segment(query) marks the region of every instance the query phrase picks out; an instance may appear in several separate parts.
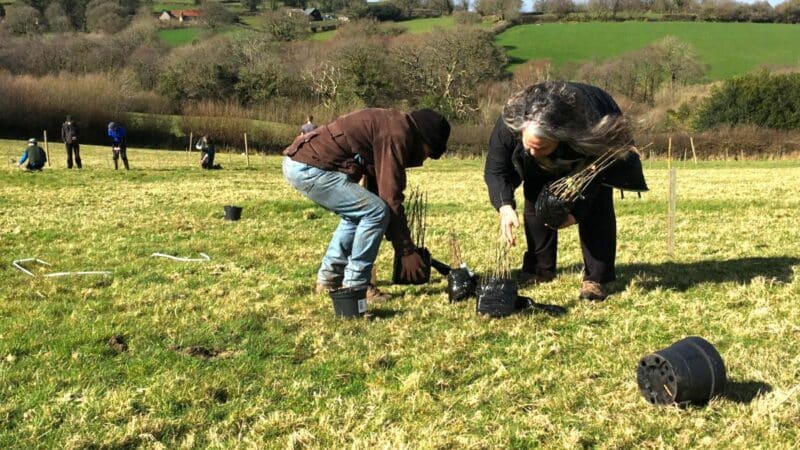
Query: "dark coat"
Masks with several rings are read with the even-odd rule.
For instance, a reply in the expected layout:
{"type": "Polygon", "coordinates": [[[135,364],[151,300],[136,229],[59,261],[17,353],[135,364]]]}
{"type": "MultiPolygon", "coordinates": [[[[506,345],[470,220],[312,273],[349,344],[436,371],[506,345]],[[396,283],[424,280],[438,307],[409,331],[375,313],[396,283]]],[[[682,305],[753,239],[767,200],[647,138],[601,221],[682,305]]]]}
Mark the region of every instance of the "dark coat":
{"type": "MultiPolygon", "coordinates": [[[[563,177],[585,164],[591,157],[578,153],[563,141],[548,158],[556,167],[552,169],[544,169],[525,151],[519,134],[508,129],[501,116],[497,121],[490,138],[484,174],[491,204],[497,209],[504,205],[510,205],[516,209],[514,191],[525,181],[524,194],[527,199],[535,201],[541,187],[545,184],[563,177]]],[[[647,191],[639,155],[630,151],[624,159],[617,162],[605,171],[592,183],[584,194],[583,200],[579,201],[573,213],[579,221],[581,214],[592,201],[598,186],[604,185],[632,191],[647,191]]],[[[594,123],[606,115],[618,115],[623,113],[608,93],[596,87],[574,83],[568,83],[577,95],[584,95],[595,114],[594,123]]]]}
{"type": "Polygon", "coordinates": [[[78,125],[74,122],[70,121],[71,122],[64,122],[62,126],[62,140],[64,143],[71,144],[78,143],[79,131],[78,125]]]}

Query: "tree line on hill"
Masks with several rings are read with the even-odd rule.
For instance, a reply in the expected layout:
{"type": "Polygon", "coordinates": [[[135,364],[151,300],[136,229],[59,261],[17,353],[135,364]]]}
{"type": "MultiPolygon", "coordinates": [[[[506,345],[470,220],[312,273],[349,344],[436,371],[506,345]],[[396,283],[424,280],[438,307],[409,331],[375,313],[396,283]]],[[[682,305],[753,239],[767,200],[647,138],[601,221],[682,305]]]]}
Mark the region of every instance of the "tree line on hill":
{"type": "MultiPolygon", "coordinates": [[[[581,20],[600,20],[643,19],[714,21],[724,22],[793,23],[800,23],[800,0],[787,0],[773,7],[768,1],[759,1],[748,3],[731,0],[589,0],[585,3],[577,3],[573,0],[536,0],[535,7],[537,11],[551,15],[558,19],[581,20]]],[[[501,2],[506,0],[488,0],[501,2]]]]}
{"type": "MultiPolygon", "coordinates": [[[[113,32],[77,33],[13,35],[8,29],[0,29],[0,132],[7,135],[30,134],[59,123],[67,113],[81,118],[85,127],[102,131],[105,124],[126,115],[134,118],[132,144],[146,136],[150,145],[173,143],[176,115],[184,116],[178,128],[188,132],[201,125],[232,145],[237,145],[250,119],[297,125],[309,112],[323,121],[362,107],[435,108],[460,125],[454,131],[454,144],[475,148],[482,146],[507,94],[530,83],[555,78],[583,81],[604,87],[619,98],[626,112],[635,117],[639,133],[707,130],[726,124],[748,124],[778,129],[797,129],[796,111],[800,109],[800,80],[793,74],[758,74],[726,81],[718,90],[702,83],[706,69],[690,45],[672,37],[610,59],[552,68],[548,61],[531,61],[508,74],[506,52],[496,44],[492,32],[481,29],[478,14],[454,11],[459,27],[411,36],[402,27],[369,19],[355,20],[343,26],[328,43],[302,40],[302,33],[272,31],[265,33],[211,35],[178,49],[169,48],[157,37],[159,28],[151,14],[135,14],[127,25],[113,32]]],[[[292,134],[263,132],[250,143],[272,150],[279,149],[292,134]]],[[[281,24],[283,16],[267,11],[267,17],[281,24]]]]}

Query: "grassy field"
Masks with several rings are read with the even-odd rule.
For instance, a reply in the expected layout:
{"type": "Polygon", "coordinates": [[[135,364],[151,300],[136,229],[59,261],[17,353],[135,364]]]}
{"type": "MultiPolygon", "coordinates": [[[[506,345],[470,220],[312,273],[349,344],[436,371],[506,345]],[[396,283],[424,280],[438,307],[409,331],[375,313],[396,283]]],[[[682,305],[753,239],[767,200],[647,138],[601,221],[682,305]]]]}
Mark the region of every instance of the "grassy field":
{"type": "MultiPolygon", "coordinates": [[[[444,16],[440,17],[416,19],[398,22],[389,22],[388,24],[392,26],[398,26],[406,28],[407,32],[413,34],[427,33],[432,31],[437,28],[441,28],[446,30],[455,28],[456,24],[452,16],[444,16]]],[[[335,34],[335,30],[313,33],[309,39],[317,41],[326,41],[332,38],[335,34]]],[[[491,26],[490,22],[484,22],[480,25],[486,29],[491,26]]]]}
{"type": "Polygon", "coordinates": [[[694,46],[702,62],[708,65],[707,78],[712,81],[746,73],[761,65],[796,65],[800,60],[796,48],[800,38],[800,28],[790,25],[778,24],[725,23],[662,22],[658,23],[632,22],[613,23],[609,22],[588,23],[559,23],[521,26],[513,27],[498,36],[498,43],[506,47],[509,55],[518,62],[549,59],[558,67],[568,61],[586,61],[593,58],[604,59],[637,49],[670,35],[690,43],[694,46]]]}
{"type": "Polygon", "coordinates": [[[179,47],[191,43],[200,33],[200,27],[185,27],[187,28],[164,29],[158,31],[159,38],[168,45],[172,47],[179,47]]]}
{"type": "MultiPolygon", "coordinates": [[[[315,270],[338,219],[300,196],[283,182],[278,157],[253,157],[248,170],[242,155],[218,155],[225,170],[205,172],[195,167],[198,153],[129,150],[132,171],[110,171],[109,148],[83,147],[84,170],[66,171],[63,147],[51,147],[53,167],[32,175],[5,165],[0,182],[0,300],[0,448],[532,448],[796,448],[800,415],[800,313],[798,309],[800,255],[797,212],[800,207],[800,163],[793,161],[678,164],[678,213],[674,256],[665,249],[666,171],[664,163],[644,162],[651,193],[616,201],[619,233],[618,277],[612,298],[594,305],[577,300],[581,262],[576,230],[562,232],[558,278],[551,284],[523,289],[523,294],[570,309],[566,316],[519,315],[493,320],[476,316],[473,301],[449,305],[441,276],[419,287],[382,286],[395,299],[369,306],[371,318],[349,321],[334,318],[329,298],[311,293],[315,270]],[[730,383],[724,395],[703,408],[653,408],[638,393],[634,375],[638,358],[687,335],[701,335],[715,344],[726,361],[730,383]],[[30,278],[11,266],[12,259],[38,257],[54,265],[34,271],[112,270],[114,277],[30,278]],[[181,263],[149,257],[154,251],[182,256],[211,255],[208,263],[181,263]],[[239,223],[221,220],[226,203],[245,207],[239,223]],[[106,343],[121,334],[129,347],[120,353],[106,343]]],[[[481,273],[489,269],[498,220],[487,202],[480,161],[444,159],[410,172],[410,185],[424,187],[430,195],[429,249],[445,260],[449,232],[458,234],[466,261],[481,273]]],[[[391,266],[391,246],[385,244],[379,258],[379,278],[387,280],[391,266]]],[[[2,161],[18,156],[24,142],[0,141],[2,161]]],[[[519,261],[521,247],[511,253],[519,261]]]]}

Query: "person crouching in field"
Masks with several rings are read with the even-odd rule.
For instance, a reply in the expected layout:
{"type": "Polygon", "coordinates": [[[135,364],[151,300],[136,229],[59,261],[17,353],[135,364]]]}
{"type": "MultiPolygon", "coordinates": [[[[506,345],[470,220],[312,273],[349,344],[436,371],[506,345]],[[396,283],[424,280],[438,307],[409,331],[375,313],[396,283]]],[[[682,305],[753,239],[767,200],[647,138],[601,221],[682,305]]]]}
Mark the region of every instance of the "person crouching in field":
{"type": "Polygon", "coordinates": [[[23,168],[23,164],[27,162],[24,168],[25,170],[32,171],[36,170],[38,171],[42,170],[47,160],[46,152],[39,146],[35,137],[28,140],[28,146],[25,148],[17,165],[18,167],[23,168]]]}
{"type": "Polygon", "coordinates": [[[82,164],[80,156],[80,148],[78,140],[79,132],[78,125],[72,120],[71,116],[67,116],[65,121],[62,125],[62,140],[65,144],[67,155],[67,168],[70,169],[73,167],[73,152],[74,154],[74,158],[75,164],[78,169],[82,169],[82,164]]]}
{"type": "Polygon", "coordinates": [[[491,203],[499,211],[501,231],[508,245],[515,245],[514,228],[519,227],[514,190],[523,183],[525,231],[528,248],[524,256],[519,282],[547,282],[555,279],[558,230],[577,223],[585,268],[579,297],[588,300],[603,300],[608,296],[605,284],[615,280],[616,222],[611,187],[636,191],[647,191],[639,155],[631,150],[591,182],[582,196],[572,207],[563,223],[546,223],[536,214],[535,203],[539,194],[547,184],[586,167],[609,150],[632,146],[632,135],[619,107],[609,94],[597,87],[572,82],[545,82],[534,85],[514,94],[508,99],[491,135],[484,174],[491,203]]]}
{"type": "MultiPolygon", "coordinates": [[[[297,137],[284,152],[283,173],[287,181],[302,194],[319,205],[339,215],[341,220],[328,247],[317,275],[317,292],[321,293],[339,288],[368,285],[384,232],[398,254],[402,255],[402,276],[415,281],[423,274],[424,264],[412,243],[403,204],[407,169],[421,166],[426,158],[438,159],[445,151],[450,132],[449,122],[437,112],[427,109],[406,113],[393,109],[373,109],[360,110],[340,117],[328,124],[297,137]],[[362,177],[366,177],[368,189],[357,184],[362,177]]],[[[386,298],[375,286],[369,285],[366,298],[373,300],[386,298]]]]}
{"type": "Polygon", "coordinates": [[[108,125],[108,135],[112,141],[112,147],[114,166],[115,170],[118,170],[118,159],[122,159],[125,169],[129,171],[129,165],[127,157],[127,153],[126,130],[122,125],[111,122],[108,125]]]}
{"type": "Polygon", "coordinates": [[[201,155],[200,164],[202,169],[221,169],[221,165],[214,165],[215,151],[215,147],[210,136],[209,135],[205,135],[197,141],[195,148],[201,151],[201,155]]]}

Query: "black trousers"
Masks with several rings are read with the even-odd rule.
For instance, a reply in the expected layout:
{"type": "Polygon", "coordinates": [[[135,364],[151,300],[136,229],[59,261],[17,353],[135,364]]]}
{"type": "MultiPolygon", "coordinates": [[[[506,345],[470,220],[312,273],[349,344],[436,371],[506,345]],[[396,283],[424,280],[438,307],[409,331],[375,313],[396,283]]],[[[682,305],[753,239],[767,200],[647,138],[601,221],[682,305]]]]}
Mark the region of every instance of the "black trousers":
{"type": "Polygon", "coordinates": [[[65,143],[67,155],[67,167],[71,169],[73,166],[73,152],[74,154],[74,160],[78,169],[82,168],[82,164],[79,151],[80,151],[78,143],[65,143]]]}
{"type": "MultiPolygon", "coordinates": [[[[614,270],[616,251],[616,221],[611,188],[602,186],[599,191],[589,213],[585,219],[578,223],[578,229],[584,264],[584,280],[606,283],[616,279],[614,270]]],[[[532,192],[526,192],[524,215],[524,224],[528,250],[524,254],[522,271],[549,276],[555,276],[557,255],[558,231],[548,227],[534,214],[535,196],[531,197],[532,192]]]]}

